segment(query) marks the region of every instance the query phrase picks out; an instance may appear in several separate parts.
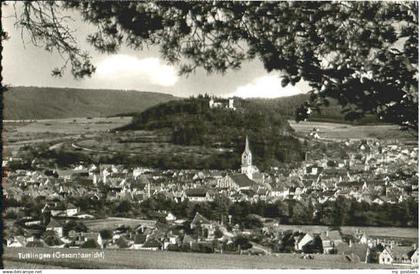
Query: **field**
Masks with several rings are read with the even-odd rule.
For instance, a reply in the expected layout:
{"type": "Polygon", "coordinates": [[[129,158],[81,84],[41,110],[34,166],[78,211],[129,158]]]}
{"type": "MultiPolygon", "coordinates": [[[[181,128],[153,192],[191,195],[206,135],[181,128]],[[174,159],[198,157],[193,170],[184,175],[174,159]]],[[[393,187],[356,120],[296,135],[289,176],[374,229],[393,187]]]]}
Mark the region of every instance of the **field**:
{"type": "Polygon", "coordinates": [[[3,143],[5,155],[13,155],[18,148],[24,145],[30,145],[36,143],[59,143],[65,141],[77,140],[81,138],[91,137],[107,131],[111,129],[125,125],[131,121],[131,117],[112,117],[110,118],[79,118],[57,119],[35,120],[5,120],[4,123],[3,143]]]}
{"type": "Polygon", "coordinates": [[[407,132],[402,132],[397,125],[367,125],[365,126],[336,123],[322,122],[301,122],[297,123],[289,119],[289,123],[296,132],[301,134],[306,135],[315,128],[319,129],[318,133],[321,139],[333,140],[354,139],[366,139],[370,138],[387,139],[417,139],[416,137],[407,132]]]}
{"type": "Polygon", "coordinates": [[[94,231],[98,232],[103,229],[114,229],[118,227],[123,224],[129,226],[133,228],[141,224],[148,226],[153,225],[157,222],[156,221],[150,220],[132,219],[128,218],[108,217],[110,218],[103,219],[87,220],[82,222],[87,226],[87,227],[90,231],[94,231]]]}
{"type": "MultiPolygon", "coordinates": [[[[341,229],[342,233],[347,234],[352,234],[359,229],[364,232],[370,236],[392,237],[405,238],[418,238],[418,228],[390,227],[366,227],[346,226],[342,226],[341,229]]],[[[314,225],[278,225],[277,228],[279,230],[290,230],[306,232],[319,233],[328,230],[328,226],[314,225]]]]}
{"type": "Polygon", "coordinates": [[[328,268],[337,269],[347,269],[362,268],[367,269],[374,268],[378,269],[391,268],[393,266],[385,266],[377,264],[369,264],[349,262],[344,256],[338,255],[314,255],[314,260],[304,260],[300,254],[282,254],[262,256],[235,255],[229,254],[206,254],[174,252],[133,250],[116,250],[108,249],[104,250],[103,258],[72,259],[68,258],[35,259],[25,260],[18,258],[18,253],[39,253],[48,254],[52,257],[54,252],[59,252],[62,254],[70,254],[81,253],[86,254],[100,252],[100,250],[88,249],[57,249],[39,248],[35,249],[27,248],[5,248],[3,259],[6,265],[12,265],[18,269],[22,263],[21,268],[25,268],[29,262],[32,267],[35,263],[41,268],[53,265],[62,267],[77,268],[121,268],[154,269],[232,269],[236,268],[243,269],[285,269],[289,268],[302,269],[328,268]]]}

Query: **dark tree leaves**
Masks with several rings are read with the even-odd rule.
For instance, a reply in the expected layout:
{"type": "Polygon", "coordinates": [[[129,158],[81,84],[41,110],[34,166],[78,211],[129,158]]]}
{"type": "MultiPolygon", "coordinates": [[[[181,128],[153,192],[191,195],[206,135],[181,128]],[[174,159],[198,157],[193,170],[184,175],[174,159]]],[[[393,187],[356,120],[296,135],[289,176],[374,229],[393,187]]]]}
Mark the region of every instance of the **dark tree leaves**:
{"type": "MultiPolygon", "coordinates": [[[[215,72],[223,73],[231,69],[238,69],[244,61],[257,58],[262,61],[267,71],[277,71],[283,76],[282,85],[294,84],[302,79],[310,83],[312,99],[298,111],[298,119],[305,119],[309,108],[315,109],[326,102],[325,97],[335,98],[343,107],[343,111],[348,119],[357,119],[367,114],[375,114],[381,120],[418,130],[418,4],[414,2],[381,2],[377,1],[349,2],[310,2],[208,1],[204,2],[182,1],[143,2],[113,1],[94,1],[72,2],[24,2],[22,15],[18,21],[19,25],[29,31],[35,43],[41,44],[48,50],[55,50],[68,56],[66,63],[70,62],[72,74],[77,78],[91,75],[95,70],[88,56],[79,49],[65,23],[56,15],[58,10],[64,8],[79,11],[85,21],[97,26],[97,31],[89,35],[88,40],[99,52],[114,53],[124,44],[135,49],[151,46],[158,46],[162,55],[169,63],[178,64],[181,74],[189,74],[199,66],[210,73],[215,72]]],[[[57,69],[52,74],[61,75],[63,70],[57,69]]]]}

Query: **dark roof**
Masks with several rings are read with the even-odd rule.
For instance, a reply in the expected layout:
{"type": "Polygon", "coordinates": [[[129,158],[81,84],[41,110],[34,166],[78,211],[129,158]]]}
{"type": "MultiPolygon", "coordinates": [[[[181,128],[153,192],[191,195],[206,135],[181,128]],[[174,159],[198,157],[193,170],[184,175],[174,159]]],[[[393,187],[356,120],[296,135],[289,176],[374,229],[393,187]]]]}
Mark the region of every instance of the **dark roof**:
{"type": "Polygon", "coordinates": [[[414,250],[412,246],[395,246],[391,249],[388,248],[388,252],[389,250],[392,256],[392,257],[396,258],[400,258],[404,256],[405,257],[411,257],[411,256],[415,250],[414,250]]]}
{"type": "Polygon", "coordinates": [[[197,212],[191,223],[191,225],[198,225],[205,224],[209,224],[211,223],[208,219],[204,217],[199,213],[197,212]]]}
{"type": "Polygon", "coordinates": [[[256,185],[256,182],[255,182],[247,177],[245,174],[233,174],[235,175],[230,175],[230,178],[240,187],[248,187],[256,185]]]}
{"type": "Polygon", "coordinates": [[[322,232],[320,236],[323,241],[326,240],[337,241],[342,240],[342,238],[339,231],[337,230],[330,230],[332,231],[328,231],[328,235],[327,236],[327,232],[322,232]]]}
{"type": "Polygon", "coordinates": [[[143,247],[148,248],[161,248],[162,245],[158,240],[154,239],[148,239],[143,246],[143,247]]]}
{"type": "Polygon", "coordinates": [[[328,169],[324,169],[322,173],[325,177],[325,175],[334,176],[343,176],[347,175],[347,171],[346,169],[330,168],[328,169]]]}
{"type": "Polygon", "coordinates": [[[350,246],[346,243],[342,242],[344,243],[341,243],[337,244],[336,248],[337,250],[337,254],[344,255],[349,255],[353,254],[358,256],[359,257],[361,261],[365,261],[367,253],[368,247],[368,245],[366,244],[354,243],[350,246]]]}
{"type": "Polygon", "coordinates": [[[67,205],[67,209],[72,209],[77,208],[74,204],[70,203],[67,205]]]}
{"type": "Polygon", "coordinates": [[[193,189],[187,189],[185,192],[187,196],[188,196],[205,197],[207,193],[207,190],[206,190],[202,188],[195,188],[193,189]]]}

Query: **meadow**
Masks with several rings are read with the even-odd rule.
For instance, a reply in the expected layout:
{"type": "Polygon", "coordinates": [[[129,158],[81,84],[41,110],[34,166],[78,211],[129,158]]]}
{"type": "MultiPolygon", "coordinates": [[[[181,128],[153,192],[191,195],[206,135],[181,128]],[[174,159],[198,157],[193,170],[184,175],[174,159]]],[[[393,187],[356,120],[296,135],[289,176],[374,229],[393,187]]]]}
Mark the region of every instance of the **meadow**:
{"type": "Polygon", "coordinates": [[[38,120],[4,120],[3,123],[4,128],[3,135],[3,144],[6,155],[13,155],[21,146],[39,143],[59,143],[65,141],[77,140],[81,138],[92,137],[115,128],[125,125],[131,121],[131,117],[112,117],[106,118],[102,117],[90,118],[83,118],[50,119],[38,120]]]}
{"type": "Polygon", "coordinates": [[[82,253],[89,253],[101,251],[97,249],[57,249],[39,248],[35,249],[27,248],[6,248],[3,257],[6,267],[12,263],[14,268],[20,268],[18,263],[22,263],[22,269],[28,264],[37,265],[41,268],[52,265],[61,267],[78,268],[125,268],[148,269],[317,269],[327,268],[330,269],[374,269],[397,268],[394,266],[387,266],[376,264],[354,263],[347,260],[345,256],[337,255],[329,255],[315,254],[313,260],[306,260],[299,254],[278,254],[262,256],[237,255],[229,254],[209,254],[139,250],[119,249],[104,249],[104,258],[72,259],[54,258],[46,260],[34,259],[22,260],[18,258],[18,253],[50,253],[59,252],[63,254],[82,253]]]}
{"type": "MultiPolygon", "coordinates": [[[[340,227],[343,234],[353,234],[356,230],[360,230],[364,232],[369,236],[389,237],[408,238],[412,239],[413,238],[418,238],[418,228],[394,227],[371,227],[363,226],[365,227],[351,226],[344,226],[340,227]]],[[[276,226],[277,229],[282,231],[289,230],[306,232],[315,233],[319,233],[328,230],[328,226],[316,225],[284,225],[283,224],[276,226]]]]}
{"type": "Polygon", "coordinates": [[[355,125],[340,123],[320,122],[308,121],[296,123],[295,121],[289,120],[290,124],[295,131],[300,134],[306,135],[311,132],[314,128],[318,128],[318,134],[321,139],[332,140],[359,139],[367,139],[371,138],[386,139],[418,139],[408,132],[401,131],[398,126],[394,125],[355,125]]]}
{"type": "Polygon", "coordinates": [[[123,224],[131,227],[134,228],[139,225],[152,226],[156,223],[156,221],[150,220],[134,219],[126,218],[112,217],[108,217],[110,218],[101,219],[87,220],[83,221],[83,222],[89,230],[90,231],[94,231],[98,232],[103,229],[115,229],[123,224]]]}

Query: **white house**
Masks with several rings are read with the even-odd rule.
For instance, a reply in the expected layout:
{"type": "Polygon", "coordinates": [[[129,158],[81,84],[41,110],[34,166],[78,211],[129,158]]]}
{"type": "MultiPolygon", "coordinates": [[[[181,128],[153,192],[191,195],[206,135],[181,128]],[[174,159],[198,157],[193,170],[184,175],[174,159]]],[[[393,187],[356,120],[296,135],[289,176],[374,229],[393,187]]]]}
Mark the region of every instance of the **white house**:
{"type": "Polygon", "coordinates": [[[69,217],[74,216],[79,213],[79,208],[70,203],[71,204],[68,204],[66,211],[66,215],[69,216],[69,217]]]}
{"type": "Polygon", "coordinates": [[[417,247],[416,249],[412,255],[410,259],[411,259],[411,264],[414,266],[418,266],[419,251],[417,247]]]}
{"type": "Polygon", "coordinates": [[[7,247],[25,247],[26,243],[26,241],[25,237],[21,236],[14,236],[16,237],[9,238],[7,241],[7,247]]]}
{"type": "Polygon", "coordinates": [[[296,248],[298,250],[302,250],[304,246],[305,246],[313,240],[314,238],[311,234],[307,233],[306,233],[301,240],[297,243],[296,248]]]}
{"type": "Polygon", "coordinates": [[[395,246],[391,248],[390,247],[386,247],[379,255],[379,264],[398,265],[411,265],[413,261],[417,263],[418,257],[418,250],[413,251],[413,248],[410,246],[395,246]],[[417,253],[417,258],[416,255],[416,251],[417,253]]]}
{"type": "Polygon", "coordinates": [[[176,219],[175,215],[173,215],[170,211],[165,218],[166,221],[169,222],[175,221],[176,219]]]}

